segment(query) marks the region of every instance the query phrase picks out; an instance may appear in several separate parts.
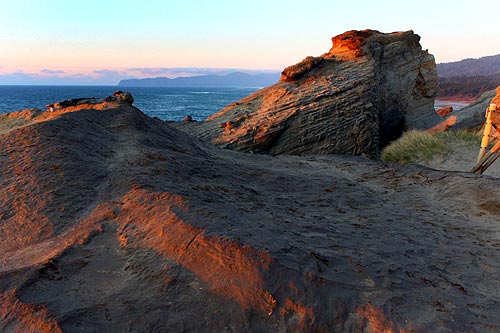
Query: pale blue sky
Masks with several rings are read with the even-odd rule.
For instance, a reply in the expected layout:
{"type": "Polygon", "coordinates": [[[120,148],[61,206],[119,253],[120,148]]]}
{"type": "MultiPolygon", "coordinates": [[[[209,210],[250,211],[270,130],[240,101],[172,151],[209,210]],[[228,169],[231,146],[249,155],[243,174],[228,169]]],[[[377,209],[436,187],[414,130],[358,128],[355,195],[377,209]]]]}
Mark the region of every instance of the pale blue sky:
{"type": "Polygon", "coordinates": [[[22,80],[29,80],[30,75],[78,77],[93,80],[104,79],[102,70],[111,70],[118,76],[131,76],[126,68],[203,67],[264,69],[281,69],[310,55],[319,55],[329,50],[331,37],[348,30],[368,28],[388,32],[412,29],[422,37],[421,44],[433,54],[439,63],[500,53],[500,29],[496,19],[500,10],[500,1],[487,0],[465,1],[343,1],[289,1],[276,0],[231,1],[219,0],[203,1],[185,0],[181,1],[89,0],[85,1],[67,0],[0,0],[0,85],[3,77],[15,75],[22,80]]]}

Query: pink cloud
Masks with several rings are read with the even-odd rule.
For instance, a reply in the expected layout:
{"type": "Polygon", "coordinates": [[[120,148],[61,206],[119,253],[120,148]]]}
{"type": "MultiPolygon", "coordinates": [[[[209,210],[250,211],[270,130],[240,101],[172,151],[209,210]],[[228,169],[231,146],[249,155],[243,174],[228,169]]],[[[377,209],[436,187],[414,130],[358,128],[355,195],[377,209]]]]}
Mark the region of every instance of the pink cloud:
{"type": "Polygon", "coordinates": [[[63,74],[66,72],[63,70],[55,70],[47,69],[43,69],[39,71],[42,73],[51,74],[53,75],[56,74],[63,74]]]}

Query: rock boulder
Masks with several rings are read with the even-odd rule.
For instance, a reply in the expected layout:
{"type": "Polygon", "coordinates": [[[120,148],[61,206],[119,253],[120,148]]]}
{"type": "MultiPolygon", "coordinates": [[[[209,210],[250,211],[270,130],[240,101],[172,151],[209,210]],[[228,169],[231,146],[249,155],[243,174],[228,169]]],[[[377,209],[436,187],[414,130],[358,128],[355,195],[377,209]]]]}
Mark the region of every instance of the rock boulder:
{"type": "Polygon", "coordinates": [[[378,157],[380,149],[407,129],[425,129],[439,122],[440,118],[434,111],[433,104],[437,89],[436,63],[433,56],[422,49],[419,43],[419,36],[410,31],[386,34],[371,30],[347,32],[332,39],[333,45],[330,51],[319,57],[307,57],[301,62],[285,69],[279,82],[226,107],[203,122],[197,124],[183,123],[176,126],[216,145],[241,151],[273,154],[348,154],[378,157]]]}
{"type": "Polygon", "coordinates": [[[488,91],[483,94],[473,103],[454,113],[457,117],[456,122],[450,129],[479,129],[483,126],[485,122],[485,118],[486,110],[491,102],[500,107],[500,85],[496,90],[488,91]]]}
{"type": "Polygon", "coordinates": [[[105,102],[111,103],[115,102],[127,104],[132,105],[134,100],[131,93],[118,90],[113,93],[113,96],[109,96],[105,98],[97,98],[93,97],[85,98],[76,98],[68,100],[65,100],[51,104],[46,105],[47,111],[55,111],[72,107],[76,107],[86,105],[96,105],[105,102]]]}
{"type": "Polygon", "coordinates": [[[449,115],[452,111],[453,113],[453,107],[449,105],[439,108],[436,112],[438,112],[436,113],[443,117],[449,115]]]}

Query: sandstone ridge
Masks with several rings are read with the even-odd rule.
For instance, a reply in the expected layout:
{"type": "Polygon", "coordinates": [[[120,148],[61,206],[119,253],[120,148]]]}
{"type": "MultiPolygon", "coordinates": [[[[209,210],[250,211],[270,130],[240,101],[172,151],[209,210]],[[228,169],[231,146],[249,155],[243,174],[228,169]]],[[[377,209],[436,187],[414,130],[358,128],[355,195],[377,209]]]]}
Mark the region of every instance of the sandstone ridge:
{"type": "Polygon", "coordinates": [[[265,153],[274,155],[285,154],[347,154],[377,157],[381,147],[400,136],[405,129],[427,129],[441,120],[433,109],[434,98],[437,92],[436,64],[432,55],[422,49],[419,43],[419,36],[410,31],[386,34],[371,30],[347,32],[332,39],[332,47],[329,52],[317,57],[307,57],[301,62],[283,70],[280,82],[257,92],[225,108],[201,123],[193,124],[177,124],[179,128],[222,147],[247,152],[265,153]]]}
{"type": "Polygon", "coordinates": [[[456,118],[454,122],[456,122],[449,128],[454,129],[471,129],[475,130],[479,129],[484,125],[485,121],[486,110],[492,102],[493,103],[500,107],[500,85],[494,90],[488,91],[481,95],[475,102],[468,105],[455,113],[456,118]]]}
{"type": "Polygon", "coordinates": [[[113,96],[102,98],[89,97],[87,98],[76,98],[53,103],[46,106],[46,113],[37,108],[32,108],[0,115],[0,135],[15,129],[46,121],[57,118],[66,113],[78,111],[87,108],[97,110],[102,110],[115,108],[124,105],[132,105],[134,101],[133,96],[128,92],[124,92],[120,90],[114,92],[113,96]]]}
{"type": "Polygon", "coordinates": [[[217,149],[183,133],[160,120],[149,118],[129,103],[114,102],[86,103],[51,112],[40,112],[31,124],[8,129],[0,135],[0,332],[247,332],[440,332],[463,331],[494,332],[499,330],[500,283],[499,244],[499,180],[477,175],[384,164],[353,156],[268,156],[217,149]]]}

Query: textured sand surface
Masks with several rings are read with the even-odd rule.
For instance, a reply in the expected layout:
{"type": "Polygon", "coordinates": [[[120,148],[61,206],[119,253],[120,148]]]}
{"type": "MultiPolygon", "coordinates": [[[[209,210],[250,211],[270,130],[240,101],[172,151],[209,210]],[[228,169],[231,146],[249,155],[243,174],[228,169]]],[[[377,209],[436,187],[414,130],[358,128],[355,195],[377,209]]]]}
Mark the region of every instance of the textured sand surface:
{"type": "Polygon", "coordinates": [[[0,332],[245,332],[500,332],[500,179],[459,172],[437,171],[418,166],[405,167],[346,156],[300,157],[251,155],[213,148],[126,104],[112,104],[45,115],[44,119],[0,134],[0,332]]]}

